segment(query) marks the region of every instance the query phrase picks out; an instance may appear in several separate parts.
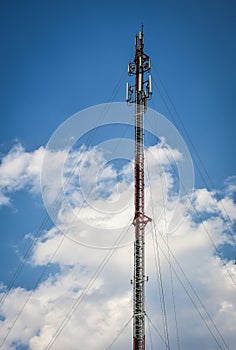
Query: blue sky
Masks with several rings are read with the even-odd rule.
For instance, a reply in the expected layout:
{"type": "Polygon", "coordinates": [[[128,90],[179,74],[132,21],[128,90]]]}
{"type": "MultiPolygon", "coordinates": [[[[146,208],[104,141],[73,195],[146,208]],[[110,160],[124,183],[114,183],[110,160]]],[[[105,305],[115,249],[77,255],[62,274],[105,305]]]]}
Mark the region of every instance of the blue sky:
{"type": "MultiPolygon", "coordinates": [[[[235,25],[234,21],[235,5],[233,1],[228,1],[224,4],[220,1],[152,1],[143,7],[142,2],[126,4],[122,1],[114,3],[108,2],[92,3],[73,1],[25,1],[20,3],[12,1],[1,4],[1,76],[2,116],[1,153],[6,153],[16,138],[30,149],[33,149],[46,142],[53,131],[65,118],[86,107],[108,101],[126,66],[128,60],[133,58],[133,38],[141,23],[145,23],[146,48],[152,57],[153,64],[160,75],[192,139],[215,183],[220,186],[224,179],[235,171],[235,162],[231,154],[234,147],[235,115],[235,25]]],[[[155,108],[168,115],[159,95],[154,94],[155,108]]],[[[124,101],[124,90],[121,86],[115,98],[116,101],[124,101]]],[[[154,78],[158,80],[153,69],[154,78]]]]}
{"type": "MultiPolygon", "coordinates": [[[[236,164],[234,155],[236,126],[235,116],[236,80],[235,62],[236,58],[236,26],[235,21],[236,5],[234,1],[192,0],[188,1],[176,0],[115,2],[107,1],[93,2],[41,0],[10,1],[0,3],[1,52],[0,57],[1,80],[0,84],[1,104],[0,157],[10,160],[11,150],[18,147],[13,153],[15,159],[20,156],[23,164],[37,163],[37,159],[41,157],[40,147],[44,148],[52,134],[60,124],[72,115],[88,107],[107,102],[125,102],[125,82],[131,79],[125,74],[128,62],[134,58],[134,37],[144,22],[146,53],[151,56],[154,85],[154,94],[149,106],[166,116],[178,129],[198,166],[202,167],[192,147],[193,143],[219,195],[225,198],[224,205],[235,220],[233,203],[226,199],[234,197],[236,164]],[[183,129],[174,109],[176,109],[188,134],[183,129]],[[121,78],[121,82],[115,96],[110,100],[121,78]]],[[[12,184],[6,191],[9,203],[0,207],[1,226],[0,265],[0,281],[6,286],[30,244],[30,239],[24,239],[25,235],[35,235],[46,213],[41,199],[37,171],[31,170],[27,173],[19,173],[17,185],[12,184]]],[[[42,258],[39,245],[34,254],[35,263],[25,265],[14,286],[31,290],[45,266],[47,255],[42,258]]],[[[200,191],[196,195],[196,207],[213,226],[213,217],[217,217],[216,209],[211,202],[214,193],[206,194],[204,183],[195,164],[195,186],[200,191]]],[[[44,281],[58,273],[65,277],[68,264],[62,258],[47,270],[44,281]]],[[[235,259],[235,251],[230,243],[224,253],[231,259],[235,259]]],[[[53,225],[50,219],[44,229],[49,232],[53,225]]],[[[205,175],[209,190],[214,190],[205,175]]],[[[217,246],[226,243],[216,238],[217,246]]],[[[30,348],[36,349],[37,345],[33,340],[30,348]]],[[[229,331],[229,344],[232,337],[229,331]]],[[[5,345],[6,350],[13,347],[5,345]]],[[[44,240],[51,240],[45,235],[44,240]]]]}

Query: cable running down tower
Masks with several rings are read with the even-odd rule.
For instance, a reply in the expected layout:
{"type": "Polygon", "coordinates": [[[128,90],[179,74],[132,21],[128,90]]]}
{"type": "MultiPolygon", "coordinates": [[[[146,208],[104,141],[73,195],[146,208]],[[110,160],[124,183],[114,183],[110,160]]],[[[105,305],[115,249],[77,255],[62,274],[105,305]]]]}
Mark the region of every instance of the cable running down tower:
{"type": "Polygon", "coordinates": [[[145,226],[151,219],[145,215],[145,202],[144,193],[145,189],[144,178],[144,114],[147,107],[147,101],[151,98],[152,92],[152,79],[150,74],[146,79],[147,73],[149,73],[151,68],[150,63],[150,59],[144,52],[144,34],[142,25],[142,29],[135,39],[135,45],[136,49],[134,61],[129,63],[128,68],[128,74],[135,77],[135,85],[126,84],[126,101],[129,103],[135,103],[135,159],[134,178],[135,182],[134,199],[135,212],[133,222],[135,230],[134,247],[134,263],[133,290],[133,350],[145,350],[145,282],[147,279],[145,275],[145,226]]]}

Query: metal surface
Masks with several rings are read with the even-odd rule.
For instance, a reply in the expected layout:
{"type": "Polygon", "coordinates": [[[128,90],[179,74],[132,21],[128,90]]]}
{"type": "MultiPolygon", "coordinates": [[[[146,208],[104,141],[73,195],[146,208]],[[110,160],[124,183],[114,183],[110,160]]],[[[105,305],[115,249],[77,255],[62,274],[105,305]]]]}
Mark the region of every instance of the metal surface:
{"type": "Polygon", "coordinates": [[[144,193],[145,189],[144,178],[144,115],[147,101],[151,96],[152,90],[150,77],[145,81],[145,73],[150,72],[150,59],[144,52],[144,40],[143,25],[142,27],[142,31],[137,35],[135,40],[136,50],[134,61],[129,64],[128,71],[129,75],[135,75],[135,96],[133,96],[133,90],[132,86],[127,85],[126,94],[126,100],[130,103],[135,103],[135,168],[134,172],[135,180],[135,188],[134,199],[135,213],[133,223],[135,228],[134,251],[134,266],[133,289],[133,350],[145,350],[145,283],[146,279],[145,274],[145,226],[150,219],[145,214],[145,202],[144,193]]]}

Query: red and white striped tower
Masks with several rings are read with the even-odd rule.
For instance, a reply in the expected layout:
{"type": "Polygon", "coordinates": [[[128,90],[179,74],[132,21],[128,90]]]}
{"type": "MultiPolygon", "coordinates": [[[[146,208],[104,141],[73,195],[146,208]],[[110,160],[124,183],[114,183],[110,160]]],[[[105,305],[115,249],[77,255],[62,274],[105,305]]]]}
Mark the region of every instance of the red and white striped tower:
{"type": "Polygon", "coordinates": [[[128,71],[129,75],[135,75],[135,85],[131,86],[127,83],[126,92],[126,100],[130,103],[135,103],[135,167],[134,171],[135,185],[135,192],[134,199],[135,213],[133,223],[135,228],[134,251],[134,274],[132,284],[133,282],[133,350],[145,350],[145,283],[146,279],[145,272],[145,227],[150,218],[145,215],[145,198],[144,169],[144,116],[147,104],[147,100],[152,96],[152,80],[150,74],[147,80],[145,80],[146,73],[150,72],[150,59],[144,52],[144,40],[143,25],[142,30],[136,37],[135,41],[136,51],[134,61],[128,64],[128,71]]]}

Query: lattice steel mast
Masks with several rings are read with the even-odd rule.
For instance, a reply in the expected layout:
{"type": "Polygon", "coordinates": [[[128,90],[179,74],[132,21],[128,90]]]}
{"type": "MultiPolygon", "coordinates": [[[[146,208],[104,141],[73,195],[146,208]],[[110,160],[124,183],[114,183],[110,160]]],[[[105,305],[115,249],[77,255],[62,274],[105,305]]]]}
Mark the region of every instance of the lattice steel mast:
{"type": "Polygon", "coordinates": [[[133,283],[133,350],[145,350],[145,282],[146,278],[145,273],[145,227],[150,218],[145,215],[145,198],[144,194],[145,189],[144,178],[144,115],[147,104],[147,100],[152,96],[152,79],[150,75],[145,81],[146,72],[147,74],[150,70],[150,59],[144,52],[144,40],[143,25],[142,30],[136,37],[135,41],[136,51],[134,61],[128,64],[128,75],[135,75],[135,85],[133,86],[127,83],[126,88],[126,99],[128,103],[135,103],[135,168],[134,172],[135,182],[135,193],[134,197],[135,213],[133,223],[135,228],[134,251],[134,275],[132,283],[133,283]]]}

